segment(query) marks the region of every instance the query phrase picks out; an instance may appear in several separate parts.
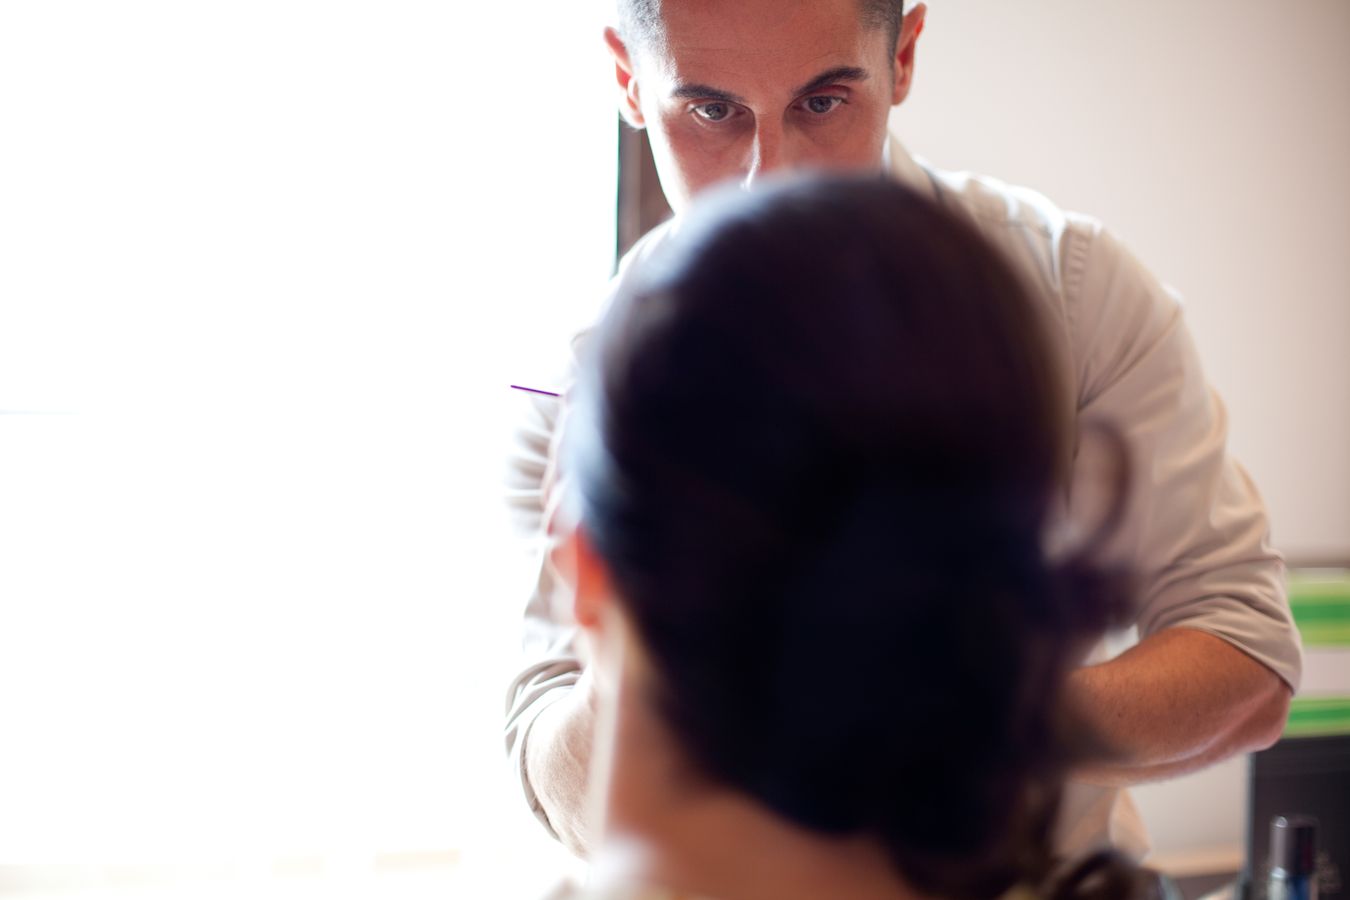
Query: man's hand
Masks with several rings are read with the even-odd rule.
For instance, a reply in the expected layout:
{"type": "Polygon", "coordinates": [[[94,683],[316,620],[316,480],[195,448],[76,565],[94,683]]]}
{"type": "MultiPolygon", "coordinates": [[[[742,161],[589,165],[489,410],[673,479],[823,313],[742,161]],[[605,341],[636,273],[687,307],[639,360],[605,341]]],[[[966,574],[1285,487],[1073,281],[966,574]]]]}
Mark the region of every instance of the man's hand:
{"type": "Polygon", "coordinates": [[[544,512],[545,531],[554,546],[566,530],[567,523],[562,521],[562,506],[566,492],[566,485],[560,463],[564,435],[570,413],[569,391],[565,391],[558,399],[559,410],[552,428],[545,469],[541,481],[541,494],[544,512]]]}
{"type": "Polygon", "coordinates": [[[1196,629],[1174,628],[1153,634],[1114,660],[1078,670],[1070,677],[1070,701],[1078,705],[1119,757],[1108,763],[1089,766],[1075,773],[1077,780],[1098,784],[1120,786],[1178,776],[1210,765],[1235,754],[1266,748],[1280,738],[1287,716],[1291,690],[1277,675],[1224,640],[1196,629]]]}

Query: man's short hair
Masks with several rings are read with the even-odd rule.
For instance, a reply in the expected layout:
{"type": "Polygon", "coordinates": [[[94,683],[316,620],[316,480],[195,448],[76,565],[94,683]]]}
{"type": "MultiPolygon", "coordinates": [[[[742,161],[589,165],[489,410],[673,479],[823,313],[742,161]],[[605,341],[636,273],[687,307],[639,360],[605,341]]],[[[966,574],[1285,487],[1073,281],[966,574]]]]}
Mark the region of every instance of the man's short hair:
{"type": "MultiPolygon", "coordinates": [[[[620,33],[631,51],[661,46],[662,39],[661,0],[617,0],[620,33]]],[[[885,28],[887,36],[887,44],[893,54],[899,35],[905,7],[905,0],[857,0],[864,23],[870,28],[885,28]]]]}

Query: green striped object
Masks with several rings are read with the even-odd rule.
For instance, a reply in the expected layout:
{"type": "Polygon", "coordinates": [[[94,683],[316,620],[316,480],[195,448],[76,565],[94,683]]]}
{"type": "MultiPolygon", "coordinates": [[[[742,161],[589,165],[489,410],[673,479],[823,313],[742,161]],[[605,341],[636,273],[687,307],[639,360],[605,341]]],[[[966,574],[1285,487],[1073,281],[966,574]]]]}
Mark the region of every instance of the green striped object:
{"type": "Polygon", "coordinates": [[[1292,698],[1284,736],[1314,736],[1350,734],[1350,697],[1333,697],[1312,696],[1292,698]]]}
{"type": "Polygon", "coordinates": [[[1290,605],[1305,647],[1328,646],[1350,646],[1350,570],[1336,569],[1307,569],[1290,571],[1288,584],[1290,605]]]}

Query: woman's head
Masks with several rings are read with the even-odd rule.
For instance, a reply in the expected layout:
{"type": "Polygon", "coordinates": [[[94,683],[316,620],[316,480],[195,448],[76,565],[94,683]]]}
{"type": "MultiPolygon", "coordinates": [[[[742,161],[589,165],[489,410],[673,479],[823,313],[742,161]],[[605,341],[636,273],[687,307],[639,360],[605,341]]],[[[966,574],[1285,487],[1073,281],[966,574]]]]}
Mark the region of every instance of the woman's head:
{"type": "Polygon", "coordinates": [[[1085,639],[1104,627],[1120,598],[1113,579],[1082,562],[1049,560],[1042,540],[1070,441],[1064,389],[1039,311],[1008,264],[969,227],[898,185],[870,177],[792,181],[755,194],[724,195],[696,210],[621,292],[594,338],[568,435],[583,533],[605,566],[650,667],[650,701],[700,774],[746,794],[800,825],[831,835],[873,834],[883,841],[904,876],[921,888],[960,897],[996,894],[1041,864],[1063,772],[1088,745],[1058,699],[1065,674],[1085,639]]]}

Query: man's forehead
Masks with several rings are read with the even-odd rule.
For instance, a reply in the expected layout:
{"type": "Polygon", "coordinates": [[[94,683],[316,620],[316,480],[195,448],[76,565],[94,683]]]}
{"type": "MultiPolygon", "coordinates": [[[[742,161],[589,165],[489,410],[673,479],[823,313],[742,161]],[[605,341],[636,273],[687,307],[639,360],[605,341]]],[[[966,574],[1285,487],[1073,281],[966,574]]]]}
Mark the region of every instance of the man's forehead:
{"type": "Polygon", "coordinates": [[[813,35],[818,36],[851,34],[864,28],[858,0],[685,0],[664,0],[659,6],[660,20],[668,37],[679,38],[713,48],[720,42],[727,47],[748,37],[761,36],[780,42],[805,39],[813,35]]]}
{"type": "Polygon", "coordinates": [[[806,82],[825,70],[842,67],[867,68],[877,64],[871,57],[884,53],[884,43],[878,30],[866,28],[859,14],[857,0],[667,0],[661,4],[663,31],[660,46],[649,48],[664,77],[674,84],[709,84],[732,92],[771,87],[782,91],[806,82]]]}

